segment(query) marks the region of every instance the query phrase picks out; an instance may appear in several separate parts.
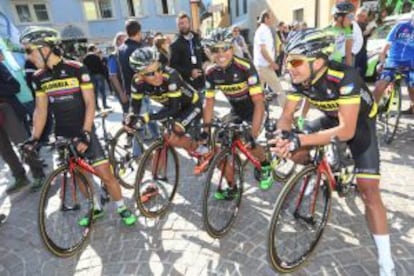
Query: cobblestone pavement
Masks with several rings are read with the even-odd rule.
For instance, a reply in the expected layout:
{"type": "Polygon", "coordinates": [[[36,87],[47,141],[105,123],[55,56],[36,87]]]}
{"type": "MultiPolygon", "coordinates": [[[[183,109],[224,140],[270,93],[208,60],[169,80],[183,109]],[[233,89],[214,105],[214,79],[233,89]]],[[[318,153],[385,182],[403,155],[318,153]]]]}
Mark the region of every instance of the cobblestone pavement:
{"type": "MultiPolygon", "coordinates": [[[[204,178],[191,175],[194,162],[183,155],[180,159],[181,173],[181,182],[171,211],[164,217],[158,220],[151,220],[140,217],[138,224],[130,229],[121,225],[112,205],[106,205],[106,216],[96,223],[87,246],[83,252],[71,258],[64,259],[55,257],[46,250],[40,239],[37,220],[39,193],[31,194],[28,189],[10,197],[5,195],[5,189],[13,181],[7,166],[0,162],[0,212],[8,214],[8,220],[0,229],[0,275],[185,275],[276,275],[269,265],[267,254],[267,234],[270,217],[275,199],[281,186],[276,184],[268,192],[263,192],[258,189],[251,173],[246,176],[247,183],[239,216],[231,231],[222,240],[213,239],[203,230],[202,213],[202,194],[204,178]]],[[[382,193],[388,212],[394,256],[399,275],[414,275],[414,181],[414,162],[413,119],[404,119],[397,141],[391,146],[383,145],[381,150],[382,193]]],[[[366,227],[361,200],[357,197],[345,199],[339,198],[335,195],[330,221],[315,254],[307,265],[292,275],[378,275],[375,246],[366,227]]],[[[111,129],[118,129],[120,114],[109,117],[111,129]]],[[[47,149],[43,149],[42,154],[48,161],[50,170],[53,166],[51,152],[47,149]]],[[[221,103],[220,113],[226,112],[225,104],[221,103]]]]}

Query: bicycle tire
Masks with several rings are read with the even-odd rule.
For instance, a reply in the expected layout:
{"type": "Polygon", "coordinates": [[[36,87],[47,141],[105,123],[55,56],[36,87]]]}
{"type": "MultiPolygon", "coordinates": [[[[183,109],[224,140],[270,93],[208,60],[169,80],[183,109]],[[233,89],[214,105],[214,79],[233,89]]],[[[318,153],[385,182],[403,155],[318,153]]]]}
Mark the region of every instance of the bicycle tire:
{"type": "Polygon", "coordinates": [[[50,174],[43,185],[40,196],[39,207],[38,221],[41,238],[47,249],[56,256],[63,257],[70,257],[82,250],[89,236],[92,226],[93,204],[93,191],[90,183],[85,175],[79,171],[73,171],[80,181],[84,184],[86,196],[81,193],[79,187],[80,182],[75,186],[75,191],[69,187],[71,180],[65,181],[67,176],[71,177],[68,166],[64,165],[59,167],[50,174]],[[70,201],[74,196],[66,196],[70,192],[75,193],[79,192],[78,199],[84,199],[77,205],[70,201]],[[84,227],[78,225],[79,219],[85,215],[89,218],[90,224],[84,227]],[[70,244],[66,243],[68,239],[69,234],[77,234],[77,238],[73,240],[70,244]],[[52,236],[52,232],[63,238],[63,242],[52,236]],[[58,214],[64,214],[63,219],[57,220],[58,214]],[[79,215],[75,214],[76,208],[80,208],[79,215]],[[68,209],[70,202],[72,205],[73,210],[68,209]],[[50,222],[56,222],[52,226],[50,222]],[[59,179],[64,181],[59,183],[59,179]],[[61,201],[63,195],[64,201],[61,201]],[[64,188],[62,191],[62,184],[64,188]],[[66,206],[67,209],[62,208],[66,206]]]}
{"type": "Polygon", "coordinates": [[[164,215],[170,207],[177,189],[179,181],[179,163],[178,156],[174,148],[167,146],[167,167],[164,173],[165,175],[161,177],[157,175],[155,177],[151,171],[153,168],[153,157],[157,160],[155,164],[158,166],[158,162],[161,156],[164,146],[164,141],[160,139],[151,144],[147,150],[144,153],[139,163],[136,179],[134,195],[138,208],[144,217],[155,218],[164,215]],[[145,192],[150,185],[154,186],[158,191],[154,196],[144,203],[145,192]],[[164,203],[157,207],[163,198],[164,198],[164,203]],[[170,168],[169,165],[172,161],[174,163],[170,168]],[[167,180],[172,179],[171,183],[167,180]]]}
{"type": "Polygon", "coordinates": [[[323,174],[318,173],[316,167],[312,165],[306,167],[298,173],[285,184],[276,201],[270,224],[268,235],[268,253],[271,264],[276,271],[285,273],[289,273],[298,269],[304,264],[315,249],[320,240],[329,217],[331,206],[331,187],[323,174]],[[315,207],[314,215],[317,214],[318,218],[314,217],[314,221],[308,220],[312,217],[306,216],[305,210],[315,207]],[[304,232],[299,235],[295,235],[294,231],[300,231],[304,232]],[[296,237],[300,237],[298,241],[290,241],[296,237]],[[314,180],[313,185],[305,179],[314,180]],[[286,253],[288,256],[282,258],[282,253],[286,253]],[[307,236],[306,230],[310,233],[307,236]]]}
{"type": "Polygon", "coordinates": [[[401,115],[401,106],[402,102],[401,87],[398,82],[394,82],[392,88],[391,92],[391,96],[387,104],[387,109],[385,115],[384,113],[385,127],[384,140],[386,144],[391,144],[394,139],[396,133],[398,129],[399,122],[401,115]]]}
{"type": "Polygon", "coordinates": [[[231,152],[231,149],[225,149],[217,154],[212,161],[207,172],[206,182],[204,191],[203,204],[203,220],[206,231],[212,238],[219,238],[225,235],[231,228],[234,223],[239,211],[240,207],[243,190],[243,170],[241,166],[241,162],[239,156],[231,152]],[[214,194],[218,189],[219,187],[223,188],[219,182],[217,185],[212,181],[214,177],[217,177],[217,169],[220,176],[221,174],[221,169],[219,168],[221,164],[228,156],[232,156],[234,163],[235,178],[238,178],[235,184],[237,188],[237,193],[232,200],[218,200],[214,198],[214,194]],[[223,215],[225,211],[230,211],[227,220],[223,215]],[[221,221],[217,221],[220,226],[216,225],[215,219],[221,221]],[[231,203],[232,208],[229,208],[228,203],[231,203]],[[219,214],[214,214],[215,210],[219,214]]]}
{"type": "Polygon", "coordinates": [[[127,189],[134,189],[136,172],[138,167],[139,160],[142,155],[144,151],[144,147],[142,142],[137,132],[130,134],[123,128],[119,129],[113,138],[109,152],[109,159],[113,168],[114,174],[117,179],[122,186],[127,189]],[[134,150],[136,152],[134,155],[134,150]],[[132,139],[129,141],[127,140],[132,139]]]}

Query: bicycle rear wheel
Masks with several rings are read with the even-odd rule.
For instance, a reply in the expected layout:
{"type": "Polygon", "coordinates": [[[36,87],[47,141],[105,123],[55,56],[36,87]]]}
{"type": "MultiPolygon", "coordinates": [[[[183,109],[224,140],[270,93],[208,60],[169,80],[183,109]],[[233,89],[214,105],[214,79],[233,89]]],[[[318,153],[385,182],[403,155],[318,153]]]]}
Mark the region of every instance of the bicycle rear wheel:
{"type": "Polygon", "coordinates": [[[313,166],[308,166],[301,171],[287,182],[284,186],[276,201],[275,206],[271,220],[268,236],[268,252],[272,266],[279,272],[292,272],[296,270],[305,262],[315,249],[321,237],[329,216],[331,205],[331,189],[325,175],[318,173],[317,169],[313,166]]]}
{"type": "Polygon", "coordinates": [[[399,83],[393,83],[388,93],[390,93],[390,97],[388,102],[386,111],[384,115],[385,129],[384,140],[386,144],[390,144],[393,140],[398,129],[399,121],[401,114],[401,88],[399,83]]]}
{"type": "Polygon", "coordinates": [[[136,174],[138,167],[139,159],[142,155],[144,151],[144,147],[139,136],[137,132],[129,133],[122,127],[115,135],[113,139],[112,146],[110,147],[109,156],[111,163],[113,167],[115,176],[117,177],[121,185],[125,188],[130,189],[134,188],[136,174]]]}
{"type": "Polygon", "coordinates": [[[145,152],[139,164],[136,180],[134,197],[138,208],[143,216],[154,218],[163,215],[169,209],[177,189],[179,181],[179,161],[176,151],[171,146],[165,146],[163,140],[156,140],[145,152]]]}
{"type": "Polygon", "coordinates": [[[91,222],[88,226],[80,226],[78,223],[82,217],[87,216],[90,222],[92,221],[93,207],[93,191],[89,182],[84,174],[78,171],[71,173],[66,165],[58,168],[48,176],[40,194],[39,213],[38,220],[41,237],[48,250],[59,257],[68,257],[73,255],[82,249],[89,235],[92,226],[91,222]]]}
{"type": "Polygon", "coordinates": [[[238,214],[243,190],[243,175],[241,162],[238,156],[232,153],[229,148],[218,153],[212,161],[210,165],[207,174],[203,202],[203,219],[206,230],[211,237],[216,238],[222,237],[229,231],[235,220],[238,214]],[[217,197],[216,193],[223,194],[226,190],[227,192],[223,198],[217,197]],[[233,189],[229,189],[231,185],[233,189]]]}

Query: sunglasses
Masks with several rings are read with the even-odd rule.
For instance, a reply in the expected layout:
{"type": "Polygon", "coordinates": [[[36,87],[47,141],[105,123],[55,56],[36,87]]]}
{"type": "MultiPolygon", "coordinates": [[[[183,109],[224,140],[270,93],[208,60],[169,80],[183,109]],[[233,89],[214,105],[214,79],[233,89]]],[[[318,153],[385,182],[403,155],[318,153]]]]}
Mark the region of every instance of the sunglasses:
{"type": "Polygon", "coordinates": [[[301,66],[307,61],[311,61],[315,59],[313,58],[297,58],[295,59],[290,59],[286,61],[287,64],[294,68],[296,68],[301,66]]]}
{"type": "Polygon", "coordinates": [[[232,45],[228,44],[230,45],[223,45],[217,46],[213,46],[211,50],[212,53],[219,53],[221,51],[225,52],[231,49],[232,49],[232,45]]]}
{"type": "Polygon", "coordinates": [[[143,73],[142,75],[145,77],[152,77],[156,75],[154,74],[160,73],[162,71],[160,67],[156,68],[158,69],[152,71],[143,73]]]}
{"type": "Polygon", "coordinates": [[[27,55],[30,55],[33,51],[33,49],[31,48],[25,48],[24,50],[27,55]]]}

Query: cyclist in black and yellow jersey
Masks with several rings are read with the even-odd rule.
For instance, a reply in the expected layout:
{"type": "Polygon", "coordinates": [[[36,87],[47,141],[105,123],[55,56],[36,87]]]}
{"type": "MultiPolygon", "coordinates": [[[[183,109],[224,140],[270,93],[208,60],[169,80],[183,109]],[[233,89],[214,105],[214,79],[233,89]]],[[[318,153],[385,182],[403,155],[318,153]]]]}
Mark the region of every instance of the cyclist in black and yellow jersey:
{"type": "MultiPolygon", "coordinates": [[[[334,62],[328,61],[328,55],[331,50],[334,37],[316,29],[310,29],[298,32],[291,37],[285,48],[287,55],[287,66],[292,82],[292,88],[278,124],[278,129],[290,132],[288,139],[277,138],[268,142],[275,145],[270,149],[281,157],[295,157],[295,152],[302,147],[329,144],[332,138],[336,137],[348,144],[355,162],[355,169],[357,185],[365,206],[366,218],[378,250],[378,259],[381,275],[395,275],[395,271],[391,253],[386,213],[381,197],[379,187],[380,178],[379,163],[379,152],[375,127],[376,105],[372,95],[358,73],[356,69],[334,62]],[[314,106],[325,114],[308,125],[311,134],[297,134],[291,131],[295,110],[301,98],[306,98],[314,106]]],[[[297,153],[303,153],[303,149],[297,153]]]]}
{"type": "MultiPolygon", "coordinates": [[[[54,115],[55,123],[55,135],[73,139],[77,145],[77,151],[83,154],[90,162],[106,186],[111,197],[117,205],[117,211],[121,217],[123,224],[132,225],[136,222],[136,217],[126,206],[122,197],[120,185],[112,173],[107,159],[96,135],[93,122],[95,114],[95,98],[92,84],[87,69],[80,63],[63,59],[61,50],[58,46],[59,42],[59,33],[54,29],[42,27],[30,27],[21,34],[21,42],[25,45],[25,49],[28,59],[35,64],[39,70],[33,75],[33,86],[36,93],[36,105],[34,115],[32,137],[24,143],[27,150],[33,150],[37,145],[45,125],[49,104],[54,115]]],[[[95,195],[94,200],[94,219],[102,217],[104,213],[95,195]]],[[[89,225],[89,221],[87,216],[79,221],[80,226],[89,225]]]]}
{"type": "MultiPolygon", "coordinates": [[[[131,68],[136,72],[132,82],[131,93],[131,105],[133,112],[127,116],[124,122],[127,128],[133,126],[139,121],[144,124],[154,120],[163,120],[172,117],[174,118],[174,125],[172,133],[168,138],[168,142],[171,146],[183,148],[189,152],[190,154],[199,150],[199,143],[193,140],[192,137],[185,135],[188,131],[191,124],[201,119],[202,107],[198,92],[183,80],[176,70],[167,66],[163,66],[158,60],[158,53],[155,48],[149,47],[144,47],[136,50],[131,55],[129,60],[131,68]],[[150,114],[148,113],[140,114],[142,99],[147,96],[152,100],[159,103],[163,106],[159,112],[150,114]]],[[[196,167],[194,173],[201,173],[196,167]]],[[[199,152],[203,154],[208,152],[199,152]]]]}
{"type": "MultiPolygon", "coordinates": [[[[216,91],[221,91],[227,98],[232,108],[229,117],[244,121],[252,124],[251,133],[252,138],[255,139],[259,136],[265,113],[264,95],[262,87],[260,83],[258,74],[253,64],[249,61],[235,56],[231,40],[227,39],[225,32],[218,32],[211,38],[214,42],[210,48],[214,63],[206,72],[206,97],[203,114],[204,123],[209,124],[213,117],[216,91]]],[[[250,149],[252,153],[262,164],[262,168],[259,186],[261,189],[266,190],[270,188],[273,182],[270,165],[266,158],[263,147],[258,144],[250,149]]],[[[225,198],[225,195],[216,194],[216,199],[225,198]]],[[[222,191],[226,194],[229,191],[222,191]]]]}

